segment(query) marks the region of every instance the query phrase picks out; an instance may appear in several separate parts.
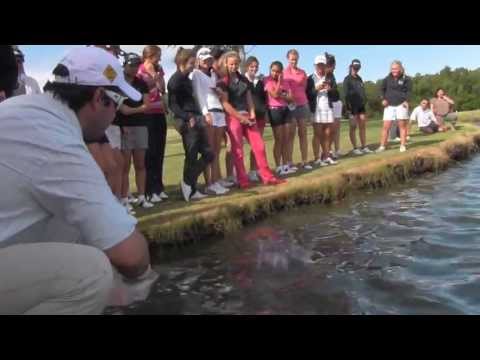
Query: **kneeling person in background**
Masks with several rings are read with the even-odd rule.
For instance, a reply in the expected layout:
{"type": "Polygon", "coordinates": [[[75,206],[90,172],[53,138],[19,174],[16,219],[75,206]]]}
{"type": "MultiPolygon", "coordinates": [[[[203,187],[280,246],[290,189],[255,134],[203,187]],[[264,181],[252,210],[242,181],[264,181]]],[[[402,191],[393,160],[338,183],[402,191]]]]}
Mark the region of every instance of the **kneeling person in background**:
{"type": "Polygon", "coordinates": [[[410,117],[410,123],[417,120],[418,127],[421,132],[425,134],[431,134],[440,131],[440,132],[448,130],[442,125],[438,125],[436,117],[430,108],[430,103],[428,99],[422,99],[420,105],[415,108],[412,113],[410,117]]]}

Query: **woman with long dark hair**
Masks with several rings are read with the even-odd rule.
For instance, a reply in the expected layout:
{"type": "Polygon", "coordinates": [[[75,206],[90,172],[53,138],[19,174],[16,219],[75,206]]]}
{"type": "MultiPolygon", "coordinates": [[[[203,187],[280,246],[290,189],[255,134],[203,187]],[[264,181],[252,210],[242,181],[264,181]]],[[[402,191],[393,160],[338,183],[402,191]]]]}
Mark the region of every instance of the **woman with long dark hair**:
{"type": "MultiPolygon", "coordinates": [[[[257,58],[251,55],[245,62],[245,78],[250,82],[253,101],[254,103],[257,127],[263,139],[263,137],[267,116],[267,111],[266,106],[267,98],[264,86],[263,76],[259,76],[257,75],[259,68],[259,62],[257,58]]],[[[249,177],[250,181],[258,182],[259,180],[258,174],[256,168],[255,160],[253,150],[250,153],[250,168],[249,177]]]]}
{"type": "Polygon", "coordinates": [[[359,74],[361,67],[361,62],[357,59],[353,59],[349,67],[349,75],[344,79],[343,86],[345,97],[345,104],[352,117],[350,121],[350,127],[349,131],[350,139],[353,149],[352,153],[355,155],[361,155],[373,152],[366,146],[366,125],[367,121],[366,112],[366,95],[363,81],[359,74]],[[357,147],[356,132],[358,126],[361,147],[357,147]]]}
{"type": "Polygon", "coordinates": [[[150,107],[147,113],[150,117],[150,124],[148,128],[148,149],[146,153],[145,163],[146,169],[146,194],[149,200],[153,203],[159,202],[168,198],[163,182],[163,167],[165,152],[167,131],[166,116],[168,110],[164,101],[165,90],[164,71],[159,63],[161,59],[161,49],[156,45],[149,45],[144,48],[142,55],[144,63],[140,65],[137,75],[140,78],[146,83],[149,89],[149,99],[150,107]]]}
{"type": "Polygon", "coordinates": [[[176,128],[182,137],[183,144],[185,152],[185,159],[183,177],[180,184],[182,193],[185,201],[195,200],[199,200],[207,196],[197,189],[197,180],[200,175],[214,159],[214,154],[210,147],[206,128],[207,124],[205,118],[202,114],[194,95],[194,91],[190,74],[194,69],[195,63],[195,53],[190,49],[185,49],[180,47],[177,52],[175,59],[177,70],[171,77],[168,83],[168,95],[169,106],[174,115],[176,124],[176,128]],[[201,155],[200,159],[197,155],[201,155]]]}

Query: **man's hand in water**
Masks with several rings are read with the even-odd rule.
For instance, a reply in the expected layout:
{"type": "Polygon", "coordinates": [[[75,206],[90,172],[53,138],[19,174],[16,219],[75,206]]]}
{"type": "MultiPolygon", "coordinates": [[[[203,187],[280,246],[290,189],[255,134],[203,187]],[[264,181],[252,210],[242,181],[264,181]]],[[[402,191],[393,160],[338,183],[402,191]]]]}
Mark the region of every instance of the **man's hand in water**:
{"type": "Polygon", "coordinates": [[[148,296],[152,286],[159,276],[149,265],[147,270],[140,276],[134,279],[126,279],[119,274],[118,272],[114,271],[114,287],[111,292],[108,306],[127,306],[136,301],[144,301],[148,296]]]}

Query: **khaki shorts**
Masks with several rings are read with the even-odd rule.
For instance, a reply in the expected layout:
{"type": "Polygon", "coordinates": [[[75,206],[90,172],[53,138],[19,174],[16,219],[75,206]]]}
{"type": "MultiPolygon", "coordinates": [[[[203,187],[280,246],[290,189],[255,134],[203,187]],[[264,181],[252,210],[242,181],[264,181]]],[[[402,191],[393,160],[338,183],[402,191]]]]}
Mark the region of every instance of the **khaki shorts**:
{"type": "Polygon", "coordinates": [[[143,150],[148,149],[148,131],[147,127],[139,126],[134,126],[130,127],[124,127],[124,131],[122,135],[122,150],[143,150]]]}

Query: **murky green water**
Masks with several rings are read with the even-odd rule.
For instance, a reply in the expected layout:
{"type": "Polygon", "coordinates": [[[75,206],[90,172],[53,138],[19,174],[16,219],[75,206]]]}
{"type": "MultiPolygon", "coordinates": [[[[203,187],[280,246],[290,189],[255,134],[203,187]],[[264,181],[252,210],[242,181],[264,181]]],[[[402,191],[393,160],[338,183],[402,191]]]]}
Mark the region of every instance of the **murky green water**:
{"type": "Polygon", "coordinates": [[[168,253],[155,268],[161,275],[147,301],[122,310],[126,314],[433,314],[480,314],[480,155],[472,160],[458,165],[438,176],[428,176],[388,191],[372,192],[353,196],[337,205],[307,207],[277,215],[261,223],[222,240],[211,241],[202,245],[168,253]]]}

